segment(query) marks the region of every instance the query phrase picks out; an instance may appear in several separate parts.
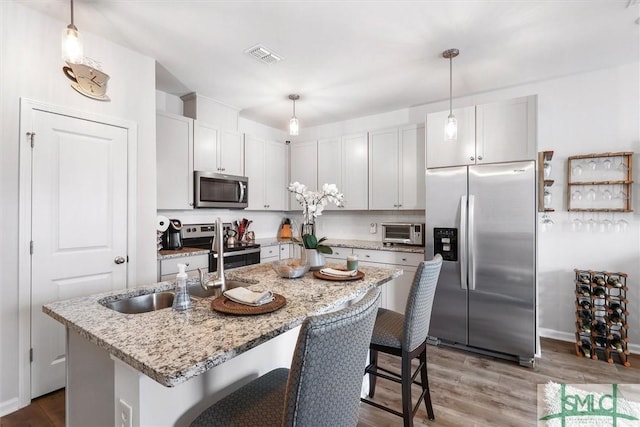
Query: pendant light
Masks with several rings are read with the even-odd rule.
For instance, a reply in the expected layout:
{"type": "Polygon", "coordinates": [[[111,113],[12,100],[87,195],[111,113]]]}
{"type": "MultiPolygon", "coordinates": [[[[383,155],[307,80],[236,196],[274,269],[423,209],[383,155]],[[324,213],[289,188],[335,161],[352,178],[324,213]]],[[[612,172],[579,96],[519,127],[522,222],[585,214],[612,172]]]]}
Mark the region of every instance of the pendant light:
{"type": "Polygon", "coordinates": [[[295,101],[299,99],[299,95],[295,94],[292,94],[287,97],[293,101],[293,115],[290,120],[289,123],[289,134],[293,136],[297,136],[299,133],[299,122],[295,114],[295,101]]]}
{"type": "Polygon", "coordinates": [[[79,31],[74,24],[74,13],[73,0],[70,0],[71,12],[71,23],[63,30],[62,39],[62,57],[63,61],[75,64],[82,63],[83,59],[83,49],[79,31]]]}
{"type": "Polygon", "coordinates": [[[446,141],[457,141],[457,121],[452,111],[452,58],[459,56],[459,50],[454,48],[443,51],[443,57],[449,59],[450,65],[450,110],[448,118],[445,127],[444,132],[446,141]]]}

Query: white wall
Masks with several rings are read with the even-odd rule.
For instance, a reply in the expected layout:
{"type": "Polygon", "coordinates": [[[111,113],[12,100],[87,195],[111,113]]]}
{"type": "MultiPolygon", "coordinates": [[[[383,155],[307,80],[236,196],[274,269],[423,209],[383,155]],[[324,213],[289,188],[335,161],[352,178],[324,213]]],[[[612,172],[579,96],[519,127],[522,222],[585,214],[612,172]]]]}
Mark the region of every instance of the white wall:
{"type": "Polygon", "coordinates": [[[70,82],[61,71],[60,45],[61,31],[68,23],[53,19],[14,2],[2,1],[0,5],[1,57],[0,80],[0,100],[2,107],[0,134],[0,193],[2,197],[0,220],[5,225],[1,233],[3,243],[0,247],[0,268],[2,280],[0,289],[0,413],[13,409],[18,397],[18,284],[17,278],[18,230],[18,168],[19,98],[24,97],[47,103],[110,117],[130,120],[138,124],[137,211],[137,253],[128,253],[137,263],[137,283],[155,282],[156,268],[155,231],[156,201],[156,179],[155,160],[155,64],[154,60],[90,34],[87,28],[82,28],[85,54],[101,62],[105,71],[111,75],[108,93],[113,101],[105,103],[92,100],[79,94],[69,86],[70,82]]]}

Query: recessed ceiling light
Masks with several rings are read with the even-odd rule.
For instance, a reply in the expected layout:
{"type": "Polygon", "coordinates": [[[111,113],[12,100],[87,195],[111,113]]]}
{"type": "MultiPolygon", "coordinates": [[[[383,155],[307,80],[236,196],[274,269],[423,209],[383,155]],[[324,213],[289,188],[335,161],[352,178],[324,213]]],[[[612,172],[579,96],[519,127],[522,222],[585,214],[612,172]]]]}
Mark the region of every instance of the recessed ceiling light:
{"type": "Polygon", "coordinates": [[[244,52],[254,58],[266,64],[270,64],[280,62],[283,58],[283,57],[275,53],[270,49],[263,45],[259,44],[245,50],[244,52]]]}

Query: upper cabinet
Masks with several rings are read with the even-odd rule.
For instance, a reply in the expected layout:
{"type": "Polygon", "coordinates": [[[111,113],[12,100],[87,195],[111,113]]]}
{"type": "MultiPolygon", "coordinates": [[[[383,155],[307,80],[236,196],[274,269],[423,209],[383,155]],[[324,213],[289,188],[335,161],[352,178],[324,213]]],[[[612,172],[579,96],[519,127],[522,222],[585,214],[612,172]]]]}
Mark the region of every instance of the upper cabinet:
{"type": "MultiPolygon", "coordinates": [[[[307,186],[308,189],[313,190],[318,189],[318,162],[317,141],[313,140],[314,141],[294,142],[289,145],[290,155],[290,182],[298,182],[307,186]]],[[[302,207],[291,193],[289,195],[290,210],[301,210],[302,207]]]]}
{"type": "Polygon", "coordinates": [[[286,210],[286,187],[287,167],[286,144],[275,141],[266,140],[250,135],[245,135],[245,172],[248,179],[248,210],[271,210],[282,211],[286,210]]]}
{"type": "Polygon", "coordinates": [[[410,125],[398,128],[392,128],[370,132],[369,137],[369,209],[387,210],[398,209],[413,210],[425,208],[424,194],[425,152],[425,125],[410,125]]]}
{"type": "Polygon", "coordinates": [[[536,159],[536,118],[537,104],[536,95],[452,110],[458,122],[458,141],[445,141],[444,136],[444,129],[449,111],[427,114],[427,149],[426,156],[427,168],[488,163],[494,163],[536,159]]]}
{"type": "Polygon", "coordinates": [[[200,171],[216,172],[225,174],[242,176],[244,173],[244,154],[242,133],[230,130],[222,130],[196,120],[194,123],[194,169],[200,171]]]}
{"type": "MultiPolygon", "coordinates": [[[[367,132],[340,137],[328,138],[318,140],[318,185],[321,186],[326,183],[335,184],[344,196],[344,209],[351,210],[368,210],[368,159],[367,132]]],[[[325,209],[330,210],[339,209],[335,206],[329,203],[325,209]]]]}
{"type": "Polygon", "coordinates": [[[157,132],[156,160],[157,164],[157,209],[172,209],[181,210],[193,208],[193,155],[194,145],[193,120],[182,116],[162,112],[158,112],[156,124],[157,132]]]}

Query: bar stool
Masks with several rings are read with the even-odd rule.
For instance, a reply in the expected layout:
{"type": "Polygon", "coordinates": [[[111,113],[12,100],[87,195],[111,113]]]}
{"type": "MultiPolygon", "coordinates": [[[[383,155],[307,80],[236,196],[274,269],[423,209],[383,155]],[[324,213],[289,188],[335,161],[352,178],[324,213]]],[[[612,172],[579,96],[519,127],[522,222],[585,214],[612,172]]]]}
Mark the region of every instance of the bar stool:
{"type": "Polygon", "coordinates": [[[370,346],[370,363],[365,369],[365,373],[369,375],[369,397],[374,398],[376,383],[376,377],[384,378],[401,384],[402,394],[402,413],[365,398],[361,398],[362,402],[402,417],[404,421],[404,426],[413,426],[413,419],[423,399],[429,420],[435,419],[433,411],[428,384],[426,350],[426,339],[428,334],[432,307],[436,287],[442,264],[442,258],[440,254],[436,254],[432,260],[421,263],[416,271],[408,298],[404,315],[395,311],[379,308],[370,346]],[[401,374],[397,373],[378,366],[378,352],[389,354],[401,357],[401,374]],[[412,383],[419,385],[423,389],[414,408],[412,407],[411,388],[412,383]],[[419,365],[415,372],[411,373],[411,361],[416,358],[419,360],[419,365]],[[415,380],[420,373],[420,383],[415,380]]]}
{"type": "Polygon", "coordinates": [[[380,290],[376,288],[368,292],[363,299],[351,306],[335,312],[309,317],[302,323],[290,369],[282,368],[271,371],[242,387],[211,406],[202,413],[192,422],[191,427],[218,426],[356,426],[358,421],[359,401],[362,384],[362,370],[364,366],[380,299],[380,290]]]}

